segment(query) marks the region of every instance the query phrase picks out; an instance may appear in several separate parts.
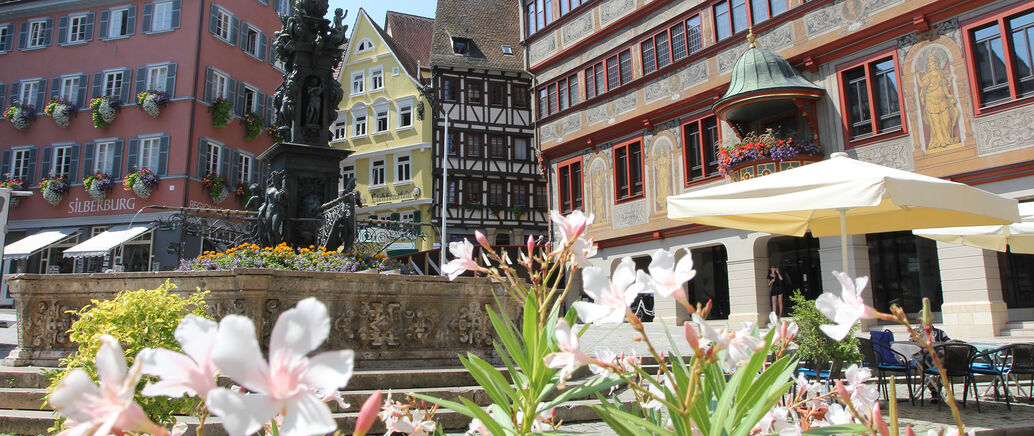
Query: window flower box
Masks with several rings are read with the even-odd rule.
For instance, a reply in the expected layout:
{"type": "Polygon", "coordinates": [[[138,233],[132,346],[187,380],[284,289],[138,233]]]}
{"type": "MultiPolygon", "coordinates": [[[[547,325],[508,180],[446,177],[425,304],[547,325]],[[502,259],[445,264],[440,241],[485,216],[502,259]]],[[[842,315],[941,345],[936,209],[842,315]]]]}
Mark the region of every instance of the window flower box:
{"type": "Polygon", "coordinates": [[[720,146],[718,156],[719,172],[724,176],[732,181],[744,180],[796,167],[821,160],[823,155],[822,147],[816,141],[808,139],[803,140],[792,138],[777,138],[769,131],[759,135],[751,134],[744,138],[742,142],[728,146],[720,146]]]}

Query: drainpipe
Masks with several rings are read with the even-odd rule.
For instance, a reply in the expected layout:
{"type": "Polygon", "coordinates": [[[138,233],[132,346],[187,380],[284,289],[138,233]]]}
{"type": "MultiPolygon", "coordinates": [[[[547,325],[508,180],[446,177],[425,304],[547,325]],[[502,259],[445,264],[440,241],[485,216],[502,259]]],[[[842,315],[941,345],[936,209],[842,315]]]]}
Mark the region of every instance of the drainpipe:
{"type": "MultiPolygon", "coordinates": [[[[195,69],[191,91],[192,97],[191,101],[192,105],[187,136],[186,159],[185,174],[182,205],[185,207],[189,205],[189,197],[191,158],[194,154],[193,149],[195,130],[196,112],[199,101],[196,94],[199,81],[200,69],[200,57],[204,27],[205,9],[206,0],[199,1],[199,15],[197,31],[197,40],[195,54],[195,69]]],[[[179,248],[177,251],[177,265],[182,261],[185,242],[185,230],[182,226],[180,229],[179,248]]]]}

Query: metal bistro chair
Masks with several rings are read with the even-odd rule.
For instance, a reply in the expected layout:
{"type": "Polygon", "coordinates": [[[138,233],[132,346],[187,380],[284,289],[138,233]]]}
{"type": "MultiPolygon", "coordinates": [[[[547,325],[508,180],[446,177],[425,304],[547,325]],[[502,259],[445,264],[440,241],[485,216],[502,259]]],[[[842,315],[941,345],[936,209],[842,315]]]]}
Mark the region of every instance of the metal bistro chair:
{"type": "Polygon", "coordinates": [[[913,374],[916,369],[914,364],[909,358],[887,346],[864,338],[859,338],[865,365],[875,371],[878,377],[878,386],[883,394],[885,399],[889,400],[889,390],[885,376],[887,372],[894,374],[900,373],[905,376],[910,401],[913,406],[915,397],[913,390],[913,374]],[[893,356],[894,361],[887,361],[887,355],[893,356]]]}
{"type": "MultiPolygon", "coordinates": [[[[1011,359],[1007,373],[1007,378],[1013,375],[1026,375],[1030,376],[1030,384],[1028,390],[1028,401],[1034,399],[1034,343],[1025,343],[1021,344],[1012,344],[1011,359]]],[[[1017,391],[1022,392],[1019,377],[1016,377],[1017,391]]]]}
{"type": "MultiPolygon", "coordinates": [[[[1013,349],[1013,345],[1007,345],[995,349],[975,354],[970,363],[970,371],[976,374],[993,376],[994,380],[990,389],[994,389],[994,397],[997,401],[998,395],[998,382],[1001,382],[1005,390],[1004,394],[1008,409],[1011,410],[1011,404],[1006,375],[1010,372],[1010,367],[1008,363],[1013,349]]],[[[980,395],[978,391],[975,395],[978,399],[980,395]]]]}
{"type": "MultiPolygon", "coordinates": [[[[975,346],[963,343],[942,343],[934,346],[934,351],[942,356],[942,362],[947,373],[947,379],[953,384],[953,378],[964,377],[963,406],[965,409],[969,386],[972,384],[978,411],[981,412],[975,374],[970,368],[970,364],[977,353],[975,346]]],[[[924,363],[924,374],[940,376],[938,368],[924,363]]],[[[921,405],[923,392],[927,388],[924,382],[920,389],[921,405]]],[[[947,387],[942,386],[942,394],[947,392],[947,387]]],[[[940,404],[944,401],[940,401],[937,408],[940,409],[940,404]]]]}

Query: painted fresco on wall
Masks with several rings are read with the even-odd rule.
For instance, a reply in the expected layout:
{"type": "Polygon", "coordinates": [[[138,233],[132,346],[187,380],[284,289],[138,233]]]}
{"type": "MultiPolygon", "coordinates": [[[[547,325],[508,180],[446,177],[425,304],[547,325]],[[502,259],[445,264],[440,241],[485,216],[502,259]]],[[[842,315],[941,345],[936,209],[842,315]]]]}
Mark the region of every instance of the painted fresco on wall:
{"type": "Polygon", "coordinates": [[[607,207],[609,198],[607,188],[610,183],[608,175],[611,171],[607,168],[606,159],[602,157],[590,158],[589,170],[590,192],[591,203],[590,208],[591,212],[595,215],[595,224],[599,225],[609,223],[607,207]]]}
{"type": "Polygon", "coordinates": [[[666,135],[656,137],[652,149],[653,160],[652,173],[653,183],[649,185],[653,187],[653,201],[652,211],[657,212],[662,212],[666,210],[667,201],[667,197],[672,195],[672,182],[673,178],[672,165],[673,161],[672,146],[672,141],[666,135]]]}
{"type": "Polygon", "coordinates": [[[960,124],[960,111],[957,84],[958,80],[953,71],[951,63],[952,59],[951,53],[941,44],[931,44],[926,47],[916,51],[912,59],[913,75],[919,117],[922,123],[919,141],[924,153],[931,154],[962,147],[962,138],[960,124]]]}

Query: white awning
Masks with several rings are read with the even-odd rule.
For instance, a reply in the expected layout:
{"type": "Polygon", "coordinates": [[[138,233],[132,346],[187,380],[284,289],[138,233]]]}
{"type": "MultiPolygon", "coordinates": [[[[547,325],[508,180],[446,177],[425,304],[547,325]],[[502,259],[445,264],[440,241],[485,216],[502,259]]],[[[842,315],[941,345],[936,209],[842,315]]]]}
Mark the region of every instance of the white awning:
{"type": "Polygon", "coordinates": [[[21,259],[26,258],[39,251],[73,236],[77,234],[80,229],[76,227],[71,227],[67,228],[62,228],[45,230],[21,239],[4,247],[3,254],[3,259],[21,259]]]}
{"type": "Polygon", "coordinates": [[[141,225],[123,225],[113,226],[106,231],[99,234],[79,244],[68,249],[63,252],[64,257],[90,257],[103,256],[109,251],[115,247],[128,241],[150,230],[151,224],[143,224],[141,225]]]}

